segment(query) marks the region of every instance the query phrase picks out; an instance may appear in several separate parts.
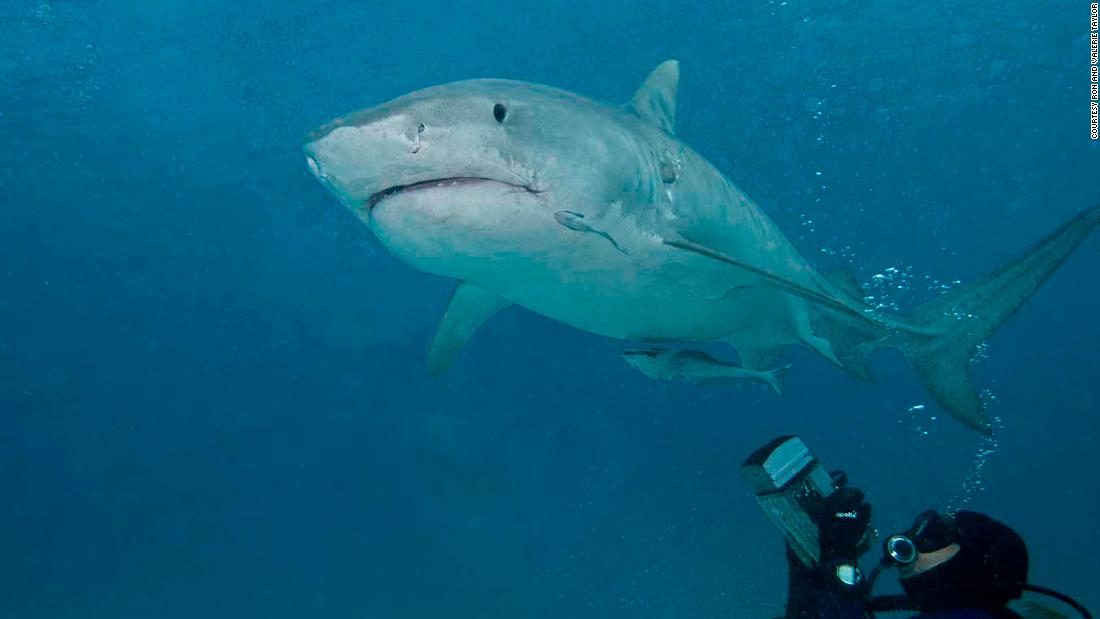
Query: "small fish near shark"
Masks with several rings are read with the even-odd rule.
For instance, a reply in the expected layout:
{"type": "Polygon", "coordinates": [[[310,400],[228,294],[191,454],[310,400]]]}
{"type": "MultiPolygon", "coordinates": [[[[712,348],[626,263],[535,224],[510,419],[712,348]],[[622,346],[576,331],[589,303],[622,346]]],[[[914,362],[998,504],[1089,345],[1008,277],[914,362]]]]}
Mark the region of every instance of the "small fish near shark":
{"type": "MultiPolygon", "coordinates": [[[[972,429],[990,435],[991,421],[970,378],[970,360],[976,347],[999,329],[1100,223],[1100,205],[1086,209],[1019,256],[986,275],[932,299],[902,317],[868,307],[848,271],[818,271],[801,255],[760,206],[675,134],[679,63],[669,60],[656,67],[626,105],[607,105],[561,89],[521,81],[477,79],[429,87],[333,120],[307,135],[303,146],[310,172],[372,231],[389,252],[419,270],[459,281],[427,353],[430,373],[443,373],[478,327],[503,308],[516,304],[573,327],[611,338],[646,343],[722,342],[737,349],[741,372],[774,372],[784,346],[806,346],[857,379],[872,380],[867,359],[879,347],[900,348],[937,404],[972,429]]],[[[663,361],[685,360],[705,364],[698,356],[682,351],[663,361]]]]}
{"type": "Polygon", "coordinates": [[[565,227],[580,232],[588,232],[593,233],[606,239],[617,250],[625,254],[630,252],[624,249],[607,233],[595,227],[586,221],[583,214],[566,211],[559,211],[554,214],[556,220],[565,227]]]}
{"type": "Polygon", "coordinates": [[[734,379],[738,380],[751,379],[763,382],[770,386],[777,394],[782,395],[782,378],[790,368],[790,364],[769,370],[752,370],[720,361],[705,353],[697,350],[653,348],[655,349],[630,349],[623,352],[623,357],[629,365],[650,378],[668,381],[682,380],[700,386],[719,381],[734,379]]]}

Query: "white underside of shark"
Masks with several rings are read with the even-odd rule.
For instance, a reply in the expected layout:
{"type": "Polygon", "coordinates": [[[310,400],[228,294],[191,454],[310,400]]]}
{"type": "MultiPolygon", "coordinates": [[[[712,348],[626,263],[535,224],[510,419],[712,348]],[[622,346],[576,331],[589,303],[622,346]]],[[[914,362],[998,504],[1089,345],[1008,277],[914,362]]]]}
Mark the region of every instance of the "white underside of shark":
{"type": "Polygon", "coordinates": [[[897,346],[907,353],[935,400],[966,424],[988,433],[990,424],[967,375],[973,347],[993,333],[1100,221],[1100,206],[1084,212],[1019,259],[967,287],[931,301],[906,318],[879,314],[864,305],[849,275],[838,271],[825,276],[815,270],[760,208],[717,169],[673,135],[679,64],[669,61],[658,66],[626,106],[610,106],[546,86],[503,80],[472,80],[425,89],[333,121],[310,134],[304,147],[312,173],[364,222],[393,254],[422,271],[460,280],[428,354],[431,371],[443,372],[476,329],[501,308],[516,304],[582,330],[618,339],[646,342],[726,342],[737,349],[743,367],[754,372],[774,369],[779,351],[789,344],[804,344],[857,377],[870,380],[865,359],[879,345],[897,346]]]}

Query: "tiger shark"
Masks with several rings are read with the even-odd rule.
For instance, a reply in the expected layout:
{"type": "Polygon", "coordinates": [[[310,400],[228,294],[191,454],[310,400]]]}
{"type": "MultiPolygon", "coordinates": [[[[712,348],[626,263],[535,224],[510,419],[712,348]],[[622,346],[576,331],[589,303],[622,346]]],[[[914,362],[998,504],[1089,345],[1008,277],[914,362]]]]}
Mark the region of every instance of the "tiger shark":
{"type": "Polygon", "coordinates": [[[936,403],[972,429],[991,434],[990,419],[969,376],[974,347],[991,336],[1023,304],[1100,222],[1100,205],[1087,209],[1001,268],[929,301],[904,316],[879,312],[866,305],[850,274],[842,270],[818,272],[760,207],[715,167],[674,135],[679,64],[669,60],[655,68],[626,105],[607,105],[564,90],[521,81],[477,79],[429,87],[333,120],[308,134],[303,147],[311,173],[371,230],[389,252],[417,269],[458,281],[429,349],[427,364],[433,374],[443,373],[475,331],[496,312],[515,304],[579,329],[612,338],[647,343],[725,342],[736,349],[742,367],[755,371],[772,371],[784,346],[805,345],[856,378],[872,381],[866,358],[884,345],[901,349],[936,403]]]}

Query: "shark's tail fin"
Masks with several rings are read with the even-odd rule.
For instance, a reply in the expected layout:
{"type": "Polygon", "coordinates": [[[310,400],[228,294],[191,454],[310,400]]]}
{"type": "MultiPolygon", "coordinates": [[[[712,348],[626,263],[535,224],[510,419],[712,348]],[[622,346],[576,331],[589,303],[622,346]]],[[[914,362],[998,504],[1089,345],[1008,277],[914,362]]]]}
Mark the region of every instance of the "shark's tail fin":
{"type": "Polygon", "coordinates": [[[1100,204],[1081,213],[1040,241],[1024,254],[987,275],[921,305],[910,316],[907,322],[936,331],[937,335],[900,333],[900,347],[919,374],[921,382],[938,404],[965,424],[987,435],[992,433],[991,423],[970,378],[970,360],[976,346],[996,332],[1065,260],[1088,234],[1100,223],[1100,204]]]}

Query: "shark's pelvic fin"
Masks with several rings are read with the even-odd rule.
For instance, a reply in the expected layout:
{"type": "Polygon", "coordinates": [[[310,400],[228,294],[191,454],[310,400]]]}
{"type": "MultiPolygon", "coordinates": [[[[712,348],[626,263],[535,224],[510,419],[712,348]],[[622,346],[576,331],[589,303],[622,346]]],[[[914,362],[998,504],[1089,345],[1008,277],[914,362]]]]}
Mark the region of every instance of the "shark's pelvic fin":
{"type": "MultiPolygon", "coordinates": [[[[869,355],[890,336],[888,329],[862,321],[856,321],[845,315],[841,315],[829,310],[821,310],[812,313],[811,320],[813,332],[826,339],[829,343],[842,368],[851,376],[865,382],[874,383],[878,382],[869,369],[869,355]]],[[[864,293],[850,269],[845,266],[836,266],[825,270],[822,274],[839,292],[847,296],[855,304],[861,307],[865,306],[863,299],[864,293]]]]}
{"type": "Polygon", "coordinates": [[[679,75],[679,63],[675,60],[667,60],[656,67],[650,74],[634,95],[632,100],[628,106],[642,118],[656,125],[671,135],[674,134],[676,110],[676,103],[679,75]]]}
{"type": "Polygon", "coordinates": [[[865,382],[876,383],[876,379],[870,371],[869,362],[870,354],[890,337],[890,331],[862,321],[856,321],[845,315],[841,315],[828,309],[812,313],[811,320],[813,332],[828,340],[842,368],[851,376],[865,382]]]}
{"type": "Polygon", "coordinates": [[[465,282],[459,282],[452,294],[451,298],[430,346],[427,363],[429,372],[434,376],[438,376],[448,369],[459,352],[479,326],[499,311],[509,306],[511,302],[483,289],[465,282]]]}
{"type": "Polygon", "coordinates": [[[805,345],[838,366],[844,367],[842,363],[834,351],[830,341],[826,338],[814,332],[811,324],[809,315],[804,311],[796,313],[795,320],[795,327],[801,341],[805,345]]]}
{"type": "Polygon", "coordinates": [[[985,276],[929,301],[917,308],[910,317],[911,322],[943,331],[943,335],[928,337],[911,334],[901,334],[900,347],[917,371],[924,386],[938,404],[965,424],[987,435],[993,434],[990,420],[970,378],[970,360],[976,345],[994,334],[1064,261],[1088,234],[1100,224],[1100,204],[1081,213],[1040,241],[1027,252],[985,276]]]}

